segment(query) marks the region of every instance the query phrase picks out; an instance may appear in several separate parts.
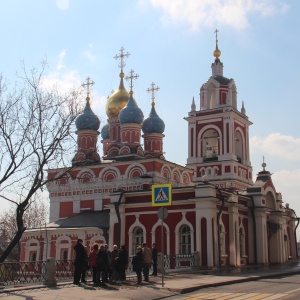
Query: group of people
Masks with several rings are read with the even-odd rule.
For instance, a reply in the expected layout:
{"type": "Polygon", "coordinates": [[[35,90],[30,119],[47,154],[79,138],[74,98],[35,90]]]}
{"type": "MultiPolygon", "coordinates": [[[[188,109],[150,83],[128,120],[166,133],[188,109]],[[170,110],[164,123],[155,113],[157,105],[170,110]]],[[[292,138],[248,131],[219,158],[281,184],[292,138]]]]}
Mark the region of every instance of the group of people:
{"type": "Polygon", "coordinates": [[[128,266],[129,260],[128,252],[126,249],[125,245],[121,245],[120,249],[118,249],[117,245],[114,245],[112,250],[110,251],[107,244],[101,244],[100,246],[96,243],[93,244],[90,253],[88,255],[86,250],[81,239],[79,239],[74,247],[75,253],[75,257],[74,264],[75,268],[74,273],[74,279],[73,283],[78,285],[81,283],[86,283],[85,276],[86,271],[88,268],[92,268],[93,280],[93,284],[96,286],[105,286],[107,282],[114,283],[120,283],[126,281],[126,270],[128,266]]]}
{"type": "Polygon", "coordinates": [[[152,249],[148,248],[146,243],[143,243],[142,246],[138,246],[137,249],[136,253],[133,257],[132,259],[132,263],[133,271],[135,271],[137,276],[137,280],[136,284],[139,285],[142,283],[142,272],[144,277],[144,281],[149,282],[149,272],[152,264],[153,269],[153,273],[150,275],[155,276],[157,276],[157,256],[158,252],[157,251],[156,244],[154,243],[153,242],[152,249]]]}
{"type": "MultiPolygon", "coordinates": [[[[74,247],[75,254],[74,265],[75,268],[74,273],[74,279],[73,283],[77,285],[81,283],[86,283],[85,275],[88,268],[92,268],[93,280],[93,284],[96,286],[106,286],[106,283],[122,283],[126,281],[126,272],[129,262],[129,255],[124,244],[118,249],[117,245],[114,245],[112,250],[109,250],[107,243],[99,246],[96,242],[92,246],[90,253],[88,254],[86,247],[83,246],[83,239],[78,239],[77,243],[74,247]]],[[[140,285],[142,281],[142,272],[144,277],[144,281],[148,282],[151,265],[153,266],[153,273],[150,275],[157,276],[157,253],[156,244],[153,242],[152,249],[148,248],[145,242],[142,245],[137,247],[136,253],[132,259],[132,263],[133,271],[136,271],[137,279],[136,285],[140,285]]]]}

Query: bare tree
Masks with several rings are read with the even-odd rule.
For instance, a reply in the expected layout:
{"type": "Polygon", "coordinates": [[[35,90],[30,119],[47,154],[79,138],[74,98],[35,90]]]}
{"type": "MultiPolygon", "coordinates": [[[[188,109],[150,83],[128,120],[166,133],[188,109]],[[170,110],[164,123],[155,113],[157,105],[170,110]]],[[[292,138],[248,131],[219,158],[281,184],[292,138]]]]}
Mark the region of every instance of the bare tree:
{"type": "MultiPolygon", "coordinates": [[[[45,225],[48,219],[49,212],[47,203],[42,199],[37,199],[31,203],[30,207],[29,205],[23,215],[24,224],[27,229],[34,228],[44,228],[45,225]]],[[[16,218],[14,206],[10,206],[7,210],[3,211],[0,216],[0,254],[3,252],[13,239],[15,234],[17,231],[17,225],[15,221],[16,218]]],[[[17,243],[8,255],[7,259],[14,260],[14,261],[19,260],[20,256],[20,243],[17,243]]]]}
{"type": "MultiPolygon", "coordinates": [[[[15,205],[15,217],[16,231],[10,243],[0,255],[0,262],[4,261],[13,248],[17,245],[26,229],[24,218],[24,214],[35,197],[39,197],[45,185],[51,180],[46,177],[46,169],[66,166],[65,161],[70,161],[70,155],[73,155],[76,144],[72,133],[74,121],[82,108],[79,102],[80,92],[72,91],[65,95],[60,95],[55,88],[48,89],[43,83],[44,64],[41,73],[34,69],[29,74],[23,67],[23,75],[11,93],[1,78],[0,87],[0,201],[8,201],[15,205]]],[[[65,173],[71,170],[65,167],[65,173]]]]}

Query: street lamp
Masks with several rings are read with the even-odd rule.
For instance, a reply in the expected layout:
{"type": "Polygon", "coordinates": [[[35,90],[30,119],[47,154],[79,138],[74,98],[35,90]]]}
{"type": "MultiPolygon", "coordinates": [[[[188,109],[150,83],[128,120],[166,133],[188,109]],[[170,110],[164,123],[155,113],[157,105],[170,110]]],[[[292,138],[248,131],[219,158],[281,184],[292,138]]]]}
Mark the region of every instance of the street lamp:
{"type": "Polygon", "coordinates": [[[297,243],[297,238],[296,231],[300,221],[300,218],[299,217],[296,217],[291,219],[293,221],[297,221],[297,223],[294,230],[295,245],[296,249],[296,257],[299,258],[297,243]]]}
{"type": "MultiPolygon", "coordinates": [[[[224,207],[225,203],[225,199],[220,188],[219,187],[215,185],[215,189],[219,192],[222,204],[217,214],[217,236],[218,254],[218,260],[219,268],[221,268],[221,246],[220,227],[220,221],[221,217],[224,207]]],[[[202,175],[202,180],[204,183],[208,183],[208,177],[209,176],[205,175],[203,177],[202,175]]],[[[229,190],[231,187],[231,183],[228,182],[227,181],[225,190],[229,190]]]]}
{"type": "Polygon", "coordinates": [[[119,196],[118,201],[113,202],[115,209],[118,221],[118,228],[117,243],[118,247],[120,247],[121,241],[121,219],[120,214],[119,207],[121,203],[122,198],[125,191],[121,188],[116,191],[118,194],[118,192],[120,193],[119,196]]]}

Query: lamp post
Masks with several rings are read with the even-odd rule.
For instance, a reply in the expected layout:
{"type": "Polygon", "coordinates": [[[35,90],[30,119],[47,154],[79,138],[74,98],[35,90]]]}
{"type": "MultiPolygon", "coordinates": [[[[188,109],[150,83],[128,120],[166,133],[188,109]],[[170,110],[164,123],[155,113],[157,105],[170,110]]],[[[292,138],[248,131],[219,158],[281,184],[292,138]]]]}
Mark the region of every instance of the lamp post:
{"type": "Polygon", "coordinates": [[[297,236],[296,231],[300,221],[300,218],[298,217],[292,218],[293,221],[297,221],[297,223],[294,229],[295,246],[296,248],[296,257],[299,258],[298,250],[297,245],[297,236]]]}
{"type": "Polygon", "coordinates": [[[120,194],[118,200],[119,201],[113,202],[115,209],[118,221],[118,228],[117,243],[118,247],[120,247],[121,241],[121,220],[119,208],[122,199],[123,193],[124,195],[124,191],[123,189],[119,189],[116,191],[121,193],[120,194]]]}
{"type": "MultiPolygon", "coordinates": [[[[225,199],[220,188],[219,187],[215,185],[215,189],[219,192],[221,201],[221,206],[217,214],[217,237],[218,255],[218,263],[220,269],[222,265],[221,262],[221,246],[220,227],[220,221],[224,207],[225,203],[225,199]]],[[[202,180],[204,183],[208,183],[208,178],[205,174],[202,178],[202,180]]],[[[230,189],[231,185],[228,181],[226,184],[226,190],[230,189]]]]}

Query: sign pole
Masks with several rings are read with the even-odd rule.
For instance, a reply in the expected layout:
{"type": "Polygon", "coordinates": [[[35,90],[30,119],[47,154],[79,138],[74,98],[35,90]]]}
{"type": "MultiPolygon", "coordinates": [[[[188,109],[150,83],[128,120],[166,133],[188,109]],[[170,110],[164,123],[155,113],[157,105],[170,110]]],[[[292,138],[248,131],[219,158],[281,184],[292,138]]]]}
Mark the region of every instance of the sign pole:
{"type": "Polygon", "coordinates": [[[168,217],[168,210],[163,206],[168,206],[172,205],[172,185],[170,184],[154,184],[156,185],[152,185],[152,206],[160,206],[160,208],[157,213],[158,213],[158,216],[161,220],[161,265],[162,283],[162,287],[164,287],[164,270],[165,272],[164,263],[164,227],[163,229],[164,221],[162,221],[168,217]]]}
{"type": "Polygon", "coordinates": [[[163,230],[164,232],[163,228],[163,224],[164,222],[162,217],[161,222],[161,244],[162,248],[161,255],[161,266],[162,282],[162,287],[164,287],[164,245],[163,230]]]}

